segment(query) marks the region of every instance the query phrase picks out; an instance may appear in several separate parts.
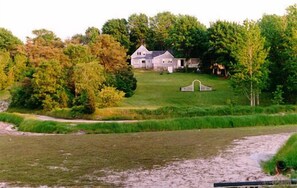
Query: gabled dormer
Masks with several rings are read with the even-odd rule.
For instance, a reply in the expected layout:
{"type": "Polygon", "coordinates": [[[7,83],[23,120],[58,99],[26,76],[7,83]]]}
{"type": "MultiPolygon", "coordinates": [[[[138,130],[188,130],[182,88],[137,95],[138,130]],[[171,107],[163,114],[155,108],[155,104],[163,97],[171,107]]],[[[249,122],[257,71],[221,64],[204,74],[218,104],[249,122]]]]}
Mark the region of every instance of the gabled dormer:
{"type": "Polygon", "coordinates": [[[148,51],[144,45],[141,45],[131,56],[132,58],[139,57],[144,57],[151,52],[149,51],[148,51]]]}

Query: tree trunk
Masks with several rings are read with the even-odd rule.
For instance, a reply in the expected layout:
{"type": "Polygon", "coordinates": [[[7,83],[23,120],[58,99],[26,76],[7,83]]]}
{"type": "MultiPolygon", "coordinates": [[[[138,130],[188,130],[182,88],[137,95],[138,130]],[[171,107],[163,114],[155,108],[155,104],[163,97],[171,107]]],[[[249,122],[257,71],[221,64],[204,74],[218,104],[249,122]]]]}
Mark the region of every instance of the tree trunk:
{"type": "Polygon", "coordinates": [[[257,106],[261,105],[260,104],[260,100],[259,93],[257,90],[257,106]]]}
{"type": "Polygon", "coordinates": [[[250,86],[250,106],[254,106],[254,98],[253,89],[253,85],[251,81],[250,86]]]}

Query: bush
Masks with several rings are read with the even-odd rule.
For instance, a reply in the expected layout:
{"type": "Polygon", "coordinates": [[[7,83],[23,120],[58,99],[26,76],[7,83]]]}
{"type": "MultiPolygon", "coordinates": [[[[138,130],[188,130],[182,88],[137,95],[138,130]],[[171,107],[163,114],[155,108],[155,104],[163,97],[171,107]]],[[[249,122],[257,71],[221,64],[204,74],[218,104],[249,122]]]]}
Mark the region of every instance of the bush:
{"type": "Polygon", "coordinates": [[[99,93],[99,107],[111,107],[116,106],[122,101],[125,94],[121,91],[119,91],[112,87],[107,87],[105,86],[99,93]]]}

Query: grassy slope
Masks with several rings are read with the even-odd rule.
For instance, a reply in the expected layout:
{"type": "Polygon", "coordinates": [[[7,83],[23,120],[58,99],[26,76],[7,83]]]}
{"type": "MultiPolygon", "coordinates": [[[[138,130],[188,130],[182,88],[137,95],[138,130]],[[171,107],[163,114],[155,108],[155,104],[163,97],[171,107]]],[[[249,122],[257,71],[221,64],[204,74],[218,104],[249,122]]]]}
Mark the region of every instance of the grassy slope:
{"type": "MultiPolygon", "coordinates": [[[[230,89],[229,81],[221,78],[208,75],[193,73],[181,73],[165,74],[161,75],[157,72],[141,71],[136,71],[135,75],[138,81],[138,86],[136,92],[134,96],[125,100],[123,104],[124,107],[144,107],[148,108],[152,107],[171,106],[192,106],[225,105],[227,100],[233,98],[233,93],[231,87],[230,89]],[[207,92],[181,92],[179,89],[184,86],[190,85],[195,78],[199,80],[205,85],[211,86],[217,91],[207,92]]],[[[198,87],[198,82],[195,86],[196,90],[198,87]]]]}
{"type": "Polygon", "coordinates": [[[277,160],[278,161],[284,161],[288,169],[292,169],[283,173],[290,173],[292,174],[292,178],[296,178],[297,176],[297,133],[290,137],[290,138],[287,142],[278,152],[272,159],[268,161],[263,164],[263,167],[265,171],[271,174],[275,174],[276,173],[275,169],[277,160]]]}
{"type": "Polygon", "coordinates": [[[43,185],[47,185],[51,186],[55,185],[84,186],[92,185],[96,186],[105,184],[94,178],[90,180],[89,176],[93,176],[97,177],[104,176],[103,170],[107,169],[120,170],[124,170],[138,168],[152,168],[159,165],[164,165],[169,162],[183,159],[204,158],[215,155],[221,150],[225,149],[234,139],[238,139],[245,136],[297,131],[295,126],[276,126],[272,127],[244,128],[186,131],[123,134],[97,135],[63,135],[41,136],[0,136],[0,182],[9,182],[14,184],[34,186],[43,185]]]}

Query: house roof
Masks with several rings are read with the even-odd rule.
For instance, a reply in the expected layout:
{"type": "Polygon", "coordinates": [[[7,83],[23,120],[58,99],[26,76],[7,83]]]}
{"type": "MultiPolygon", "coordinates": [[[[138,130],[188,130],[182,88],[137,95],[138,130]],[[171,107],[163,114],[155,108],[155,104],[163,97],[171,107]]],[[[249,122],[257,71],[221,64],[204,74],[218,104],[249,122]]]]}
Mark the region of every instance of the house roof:
{"type": "MultiPolygon", "coordinates": [[[[158,56],[165,54],[167,51],[151,51],[147,50],[145,46],[141,45],[132,55],[132,58],[137,59],[152,59],[158,56]],[[146,54],[139,57],[138,56],[136,53],[138,50],[139,52],[139,49],[145,50],[146,52],[146,54]]],[[[169,53],[173,54],[172,53],[168,51],[169,53]]]]}
{"type": "Polygon", "coordinates": [[[152,52],[152,58],[153,58],[160,55],[164,54],[166,51],[149,51],[152,52]]]}

